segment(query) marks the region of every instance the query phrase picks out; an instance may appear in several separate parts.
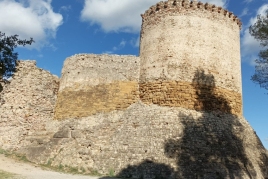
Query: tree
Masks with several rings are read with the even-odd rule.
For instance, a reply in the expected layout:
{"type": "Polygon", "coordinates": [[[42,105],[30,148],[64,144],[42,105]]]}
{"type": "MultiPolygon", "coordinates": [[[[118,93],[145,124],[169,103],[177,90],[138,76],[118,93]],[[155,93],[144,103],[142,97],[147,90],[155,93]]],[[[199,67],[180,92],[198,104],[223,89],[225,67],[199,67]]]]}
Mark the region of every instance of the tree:
{"type": "Polygon", "coordinates": [[[22,40],[18,38],[18,35],[6,36],[4,32],[3,34],[0,30],[0,81],[3,77],[7,78],[11,76],[15,70],[16,64],[16,62],[18,58],[18,53],[14,52],[14,48],[15,48],[19,45],[24,46],[28,44],[29,45],[31,45],[34,41],[31,37],[30,40],[22,40]]]}
{"type": "MultiPolygon", "coordinates": [[[[264,49],[266,50],[261,50],[259,53],[259,59],[256,60],[255,73],[251,78],[251,80],[267,90],[268,90],[268,49],[264,49]]],[[[257,21],[254,25],[250,26],[249,31],[252,36],[259,41],[260,41],[260,45],[265,48],[266,47],[268,47],[268,11],[265,12],[267,13],[263,16],[259,15],[258,14],[257,21]]]]}

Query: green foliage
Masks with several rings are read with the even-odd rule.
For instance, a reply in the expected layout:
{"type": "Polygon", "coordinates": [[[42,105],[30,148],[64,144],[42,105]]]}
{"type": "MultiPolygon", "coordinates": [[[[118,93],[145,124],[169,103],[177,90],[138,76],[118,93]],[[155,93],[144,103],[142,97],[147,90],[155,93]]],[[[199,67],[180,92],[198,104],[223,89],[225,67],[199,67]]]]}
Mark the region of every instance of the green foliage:
{"type": "Polygon", "coordinates": [[[109,171],[109,177],[114,177],[115,176],[114,169],[111,168],[109,171]]]}
{"type": "Polygon", "coordinates": [[[22,40],[18,38],[18,35],[6,36],[4,32],[3,34],[0,30],[0,79],[4,77],[10,77],[13,73],[15,71],[16,63],[18,57],[18,53],[14,52],[14,48],[21,45],[21,46],[30,45],[31,45],[34,41],[31,37],[30,40],[22,40]]]}
{"type": "MultiPolygon", "coordinates": [[[[266,48],[265,50],[261,50],[259,54],[259,59],[256,60],[255,73],[252,77],[252,81],[258,84],[262,87],[268,90],[268,49],[266,48]]],[[[260,41],[261,46],[264,47],[264,48],[268,46],[268,11],[265,12],[267,13],[263,16],[259,15],[257,18],[257,22],[254,25],[250,26],[249,31],[252,36],[259,41],[260,41]]]]}
{"type": "Polygon", "coordinates": [[[51,166],[52,162],[52,159],[49,159],[46,165],[47,166],[51,166]]]}
{"type": "Polygon", "coordinates": [[[21,161],[31,163],[27,158],[25,155],[23,155],[17,154],[16,157],[21,161]]]}

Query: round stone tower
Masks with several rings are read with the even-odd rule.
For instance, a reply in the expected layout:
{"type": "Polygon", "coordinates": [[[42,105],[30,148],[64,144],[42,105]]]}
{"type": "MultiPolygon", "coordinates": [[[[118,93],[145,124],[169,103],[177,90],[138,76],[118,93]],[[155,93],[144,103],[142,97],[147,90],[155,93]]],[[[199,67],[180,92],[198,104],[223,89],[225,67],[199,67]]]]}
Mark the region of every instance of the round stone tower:
{"type": "Polygon", "coordinates": [[[241,77],[240,54],[240,33],[241,23],[239,19],[230,12],[220,7],[206,3],[186,0],[169,0],[165,2],[160,2],[145,12],[142,16],[142,23],[140,49],[141,66],[140,75],[140,96],[142,101],[147,104],[156,104],[163,106],[183,107],[189,109],[211,111],[217,110],[242,116],[242,100],[241,77]]]}

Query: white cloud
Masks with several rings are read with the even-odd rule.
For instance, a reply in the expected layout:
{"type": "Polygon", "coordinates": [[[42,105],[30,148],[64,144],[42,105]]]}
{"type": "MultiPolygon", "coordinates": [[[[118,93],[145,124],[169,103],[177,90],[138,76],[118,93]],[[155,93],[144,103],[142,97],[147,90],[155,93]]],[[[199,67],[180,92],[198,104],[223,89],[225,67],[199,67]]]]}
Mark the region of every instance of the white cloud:
{"type": "Polygon", "coordinates": [[[67,12],[71,10],[72,9],[71,5],[67,5],[69,6],[63,6],[60,8],[60,12],[63,11],[67,12]]]}
{"type": "Polygon", "coordinates": [[[130,40],[130,44],[134,47],[139,47],[140,43],[140,36],[136,37],[138,38],[133,38],[130,40]]]}
{"type": "Polygon", "coordinates": [[[115,54],[116,52],[117,51],[118,51],[124,48],[128,43],[126,40],[122,39],[120,43],[112,48],[112,50],[110,50],[102,52],[104,54],[115,54]]]}
{"type": "Polygon", "coordinates": [[[54,12],[51,6],[51,0],[19,0],[18,2],[14,0],[0,0],[0,25],[1,29],[0,30],[8,35],[18,34],[20,39],[28,39],[31,37],[37,42],[31,46],[38,48],[43,46],[48,43],[48,38],[55,38],[58,27],[62,24],[63,19],[62,15],[54,12]]]}
{"type": "Polygon", "coordinates": [[[257,15],[264,15],[266,11],[267,9],[268,11],[268,4],[264,4],[264,5],[260,7],[256,13],[256,15],[250,19],[248,23],[242,30],[241,47],[242,57],[243,61],[249,62],[249,63],[253,65],[255,64],[254,62],[256,58],[257,60],[257,55],[262,48],[260,45],[260,42],[255,39],[250,35],[249,30],[248,28],[252,25],[256,23],[257,19],[257,15]]]}
{"type": "MultiPolygon", "coordinates": [[[[89,21],[91,25],[96,24],[100,25],[102,29],[106,32],[112,32],[110,31],[117,32],[119,31],[135,33],[139,32],[141,24],[141,19],[140,14],[144,13],[149,7],[159,2],[159,0],[85,0],[84,7],[81,13],[81,21],[89,21]]],[[[226,7],[228,0],[201,0],[204,2],[208,2],[215,5],[220,6],[226,7]]]]}
{"type": "Polygon", "coordinates": [[[140,14],[142,13],[152,5],[158,2],[159,0],[121,0],[85,0],[84,8],[81,13],[81,19],[84,21],[89,21],[93,24],[97,24],[101,25],[102,29],[107,32],[112,31],[118,31],[137,32],[140,30],[141,20],[140,14]]]}
{"type": "Polygon", "coordinates": [[[127,43],[128,42],[123,39],[119,44],[118,46],[114,46],[113,49],[113,51],[115,51],[123,49],[127,43]]]}
{"type": "Polygon", "coordinates": [[[242,12],[239,16],[240,18],[248,14],[249,9],[248,8],[244,8],[242,12]]]}

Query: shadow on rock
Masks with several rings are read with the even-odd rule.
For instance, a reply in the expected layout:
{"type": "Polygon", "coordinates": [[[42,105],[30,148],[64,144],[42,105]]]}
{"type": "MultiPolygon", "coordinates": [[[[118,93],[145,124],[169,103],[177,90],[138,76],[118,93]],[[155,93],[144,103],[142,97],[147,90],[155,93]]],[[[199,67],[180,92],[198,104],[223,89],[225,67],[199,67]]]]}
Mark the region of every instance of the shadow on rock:
{"type": "MultiPolygon", "coordinates": [[[[165,155],[169,158],[175,159],[176,163],[176,171],[166,164],[159,164],[149,161],[145,161],[138,165],[131,165],[121,171],[117,177],[131,178],[148,179],[158,178],[173,179],[233,179],[242,178],[257,179],[257,173],[254,168],[253,164],[249,159],[245,151],[245,147],[243,141],[244,135],[247,134],[246,127],[240,122],[243,120],[231,114],[231,107],[228,101],[224,98],[223,94],[218,94],[215,90],[215,83],[214,76],[210,74],[205,74],[203,70],[197,70],[193,79],[193,84],[197,93],[197,103],[201,106],[200,113],[189,113],[191,114],[182,113],[178,114],[178,118],[183,126],[183,131],[181,136],[175,136],[167,140],[164,144],[165,155]]],[[[268,160],[266,155],[262,155],[260,160],[263,164],[259,164],[263,176],[267,177],[267,165],[268,160]]],[[[260,141],[259,148],[263,147],[260,141]]],[[[254,165],[259,165],[255,163],[254,165]]]]}
{"type": "MultiPolygon", "coordinates": [[[[201,111],[210,111],[210,113],[202,113],[201,117],[194,116],[190,115],[180,114],[180,119],[184,127],[183,135],[179,140],[169,139],[165,145],[165,155],[171,158],[176,158],[177,162],[178,172],[177,174],[178,178],[197,179],[223,179],[228,178],[232,179],[239,178],[243,176],[247,176],[247,178],[254,179],[256,178],[256,172],[251,162],[245,152],[242,139],[243,139],[244,131],[245,130],[237,116],[231,114],[231,108],[228,102],[225,98],[214,93],[215,82],[213,75],[206,75],[203,70],[197,70],[193,82],[198,93],[199,102],[201,102],[203,107],[201,111]]],[[[263,158],[263,161],[267,160],[267,158],[263,158]]]]}
{"type": "Polygon", "coordinates": [[[3,90],[3,87],[1,83],[0,84],[0,94],[3,90]]]}
{"type": "Polygon", "coordinates": [[[196,119],[192,116],[181,115],[180,117],[184,126],[184,136],[179,140],[169,139],[165,145],[165,150],[167,157],[176,158],[177,162],[179,178],[196,179],[220,179],[231,178],[229,179],[241,178],[245,172],[248,178],[256,178],[256,173],[252,164],[246,156],[242,142],[232,130],[234,126],[237,128],[242,127],[240,123],[236,119],[225,114],[214,113],[215,117],[210,114],[205,114],[200,118],[196,119]]]}
{"type": "Polygon", "coordinates": [[[192,85],[195,89],[198,98],[196,103],[195,106],[198,106],[200,111],[208,111],[206,112],[213,111],[219,111],[227,113],[231,113],[231,108],[227,100],[221,95],[217,93],[215,85],[215,79],[213,75],[211,74],[205,74],[204,70],[200,69],[197,69],[195,73],[194,77],[192,80],[192,85]]]}

